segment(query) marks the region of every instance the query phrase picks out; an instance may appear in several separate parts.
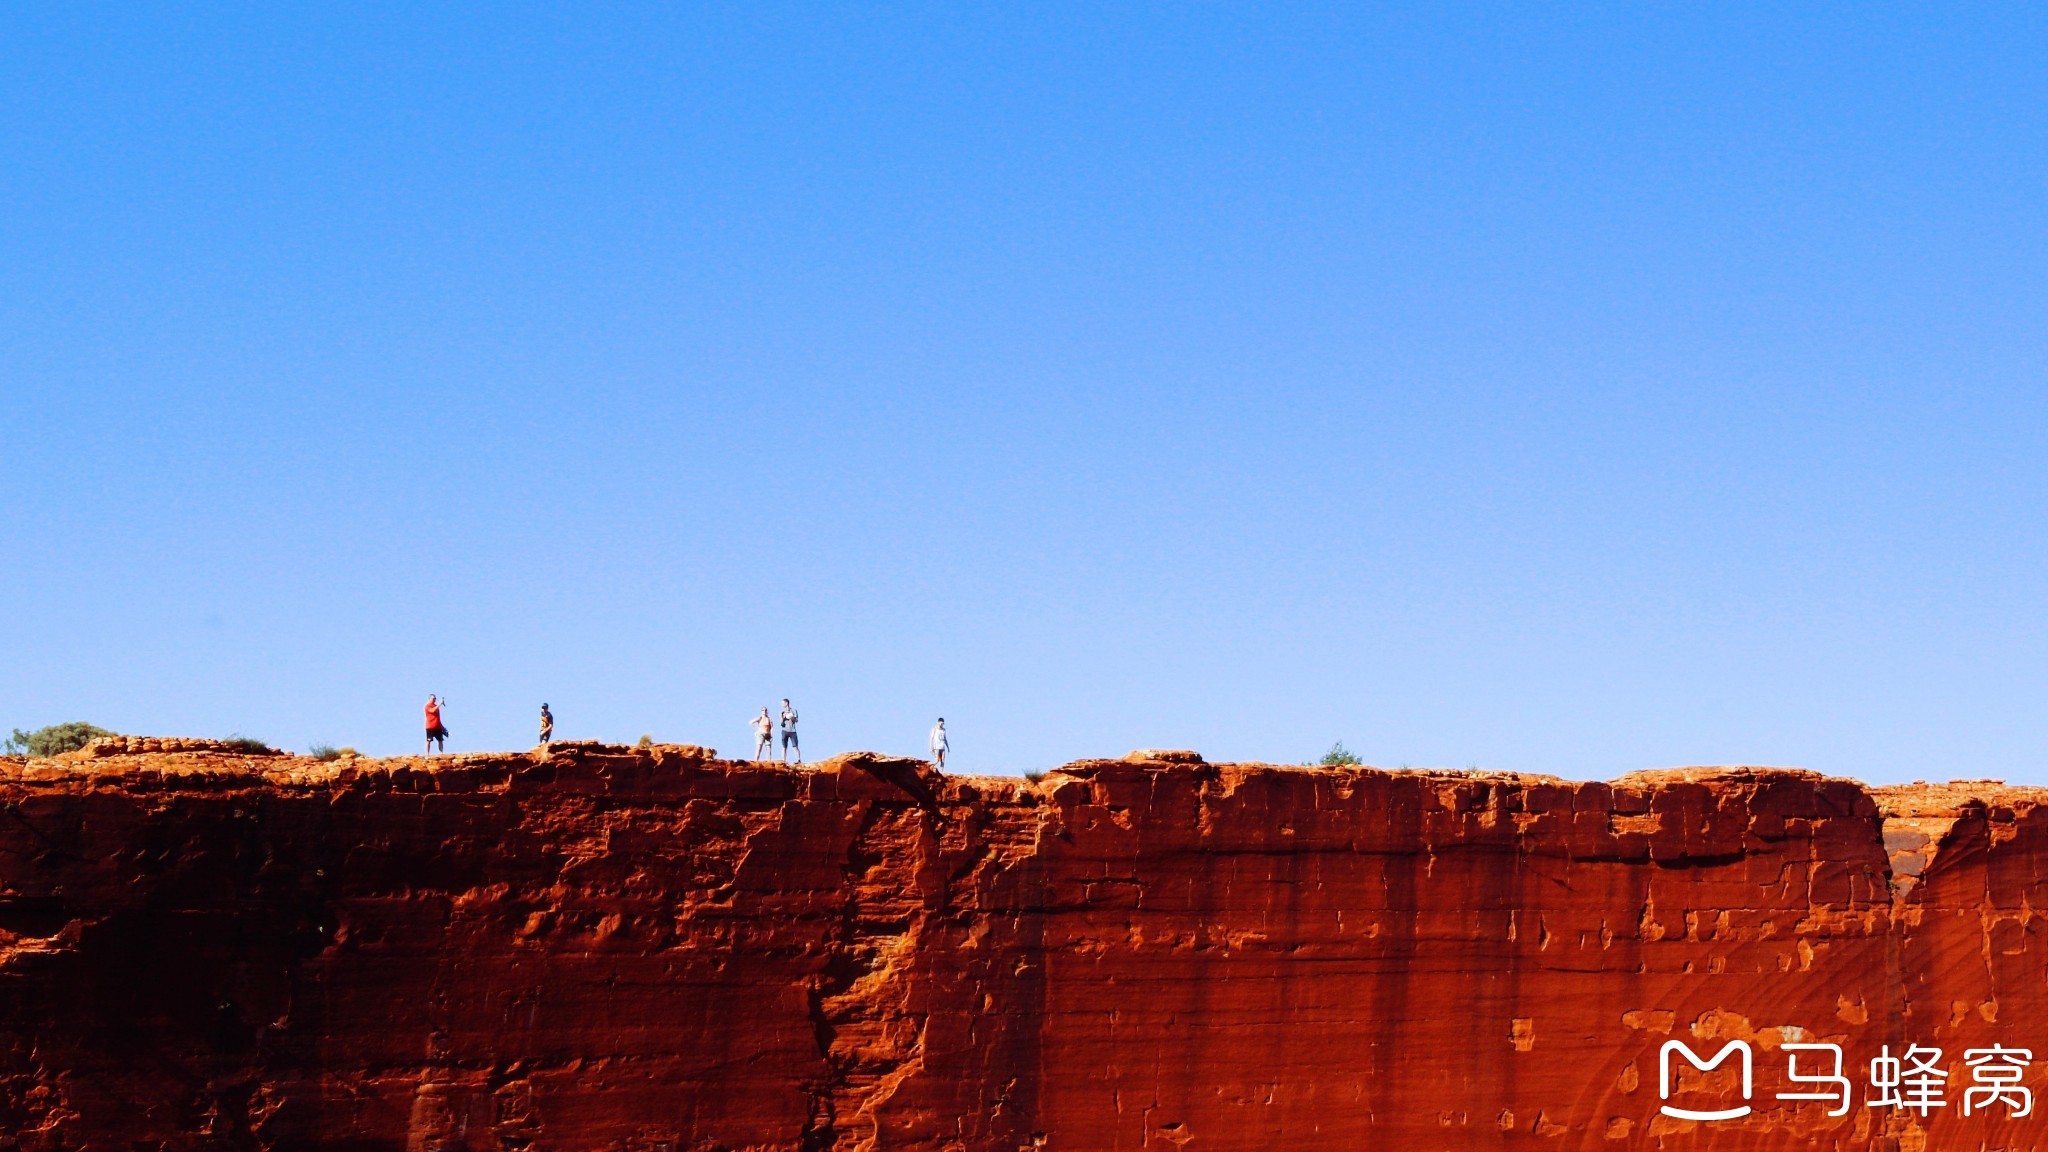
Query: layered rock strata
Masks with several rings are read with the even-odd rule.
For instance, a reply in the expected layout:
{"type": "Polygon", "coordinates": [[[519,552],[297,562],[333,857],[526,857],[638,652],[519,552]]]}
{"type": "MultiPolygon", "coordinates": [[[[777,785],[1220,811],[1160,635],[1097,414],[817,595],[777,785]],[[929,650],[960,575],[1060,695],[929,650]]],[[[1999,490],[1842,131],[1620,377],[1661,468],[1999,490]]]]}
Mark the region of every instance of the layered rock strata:
{"type": "Polygon", "coordinates": [[[51,761],[0,760],[0,1149],[429,1150],[830,1150],[1827,1149],[2027,1148],[2048,1144],[2048,1106],[2021,1116],[2012,1094],[1965,1111],[1966,1050],[2031,1048],[2021,1085],[2048,1087],[2048,1000],[2034,906],[2048,907],[2048,819],[2039,793],[1988,783],[1878,789],[1792,770],[1651,771],[1600,784],[1505,774],[1219,765],[1168,753],[1071,764],[1036,781],[939,775],[920,762],[857,755],[799,768],[717,761],[703,748],[558,745],[549,753],[320,762],[172,744],[98,748],[51,761]],[[1940,1047],[1940,1107],[1871,1106],[1873,1057],[1940,1047]],[[1828,1054],[1799,1044],[1840,1046],[1847,1101],[1779,1099],[1828,1054]],[[1736,1041],[1754,1062],[1747,1093],[1734,1058],[1704,1072],[1663,1052],[1672,1039],[1703,1060],[1736,1041]]]}

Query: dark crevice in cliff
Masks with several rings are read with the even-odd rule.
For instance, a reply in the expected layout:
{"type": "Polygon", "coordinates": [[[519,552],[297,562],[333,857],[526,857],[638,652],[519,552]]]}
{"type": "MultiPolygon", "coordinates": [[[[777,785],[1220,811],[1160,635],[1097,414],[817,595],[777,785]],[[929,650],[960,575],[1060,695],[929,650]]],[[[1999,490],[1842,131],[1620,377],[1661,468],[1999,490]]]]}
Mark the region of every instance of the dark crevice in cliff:
{"type": "Polygon", "coordinates": [[[1660,857],[1653,855],[1646,861],[1653,866],[1666,870],[1709,869],[1725,867],[1740,863],[1756,853],[1746,848],[1722,853],[1683,855],[1671,857],[1660,857]]]}
{"type": "Polygon", "coordinates": [[[865,1147],[874,1141],[876,1097],[888,1093],[896,1076],[919,1056],[923,1042],[921,1023],[905,1014],[889,989],[906,975],[900,969],[914,962],[915,941],[926,913],[918,880],[926,840],[944,831],[939,812],[911,794],[909,803],[861,800],[858,823],[848,840],[841,868],[843,893],[837,924],[824,943],[829,950],[812,981],[807,1000],[812,1033],[828,1078],[810,1087],[809,1119],[803,1138],[805,1151],[865,1147]]]}

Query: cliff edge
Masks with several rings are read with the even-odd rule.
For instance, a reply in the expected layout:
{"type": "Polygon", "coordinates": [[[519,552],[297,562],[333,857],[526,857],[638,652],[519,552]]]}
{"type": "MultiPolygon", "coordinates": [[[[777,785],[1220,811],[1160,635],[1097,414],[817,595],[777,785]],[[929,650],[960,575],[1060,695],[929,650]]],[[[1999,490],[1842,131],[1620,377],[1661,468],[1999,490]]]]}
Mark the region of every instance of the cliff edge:
{"type": "Polygon", "coordinates": [[[1511,774],[1219,765],[1168,752],[1070,764],[1036,781],[939,775],[920,762],[857,754],[799,768],[720,761],[698,747],[558,744],[548,753],[319,762],[177,742],[108,744],[53,760],[0,759],[0,1149],[798,1152],[858,1150],[1790,1149],[2028,1148],[2048,1144],[2048,1113],[1996,1099],[1965,1114],[1966,1052],[1998,1044],[2048,1053],[2048,1001],[2032,907],[2048,908],[2048,817],[2041,792],[1984,782],[1874,789],[1801,771],[1735,768],[1646,772],[1599,784],[1511,774]],[[1871,1059],[1939,1047],[1946,1091],[1939,1108],[1871,1106],[1871,1059]],[[1849,1100],[1781,1098],[1825,1060],[1833,1044],[1849,1100]],[[1733,1044],[1745,1063],[1694,1067],[1733,1044]],[[1671,1069],[1673,1039],[1698,1057],[1671,1069]]]}

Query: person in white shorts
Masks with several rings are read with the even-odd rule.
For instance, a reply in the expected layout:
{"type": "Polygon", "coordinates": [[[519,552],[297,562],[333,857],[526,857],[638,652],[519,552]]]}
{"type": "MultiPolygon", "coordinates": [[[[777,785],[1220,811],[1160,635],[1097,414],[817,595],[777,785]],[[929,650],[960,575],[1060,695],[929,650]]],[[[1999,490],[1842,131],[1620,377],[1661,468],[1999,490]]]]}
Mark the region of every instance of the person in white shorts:
{"type": "Polygon", "coordinates": [[[765,761],[773,746],[772,735],[774,726],[769,714],[769,710],[765,705],[757,717],[751,722],[757,736],[754,760],[765,761]]]}
{"type": "Polygon", "coordinates": [[[939,718],[929,735],[929,747],[932,760],[937,768],[944,770],[946,754],[949,750],[949,744],[944,718],[939,718]]]}

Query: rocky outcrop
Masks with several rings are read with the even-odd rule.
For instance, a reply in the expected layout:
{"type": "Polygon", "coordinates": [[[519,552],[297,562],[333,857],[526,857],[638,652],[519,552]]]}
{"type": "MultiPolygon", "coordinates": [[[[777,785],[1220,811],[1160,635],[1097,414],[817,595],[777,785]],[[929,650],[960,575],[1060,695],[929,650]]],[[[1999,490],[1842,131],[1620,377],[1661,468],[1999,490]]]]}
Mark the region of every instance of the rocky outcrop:
{"type": "Polygon", "coordinates": [[[2038,792],[1987,783],[1876,789],[1796,771],[1725,769],[1642,773],[1604,784],[1502,774],[1205,764],[1186,752],[1074,763],[1034,781],[944,776],[918,762],[858,755],[800,768],[716,761],[704,748],[556,745],[551,753],[333,762],[165,744],[96,748],[51,761],[0,760],[0,1149],[787,1150],[1243,1149],[2030,1148],[2048,1142],[2048,1108],[2019,1116],[2016,1095],[1966,1105],[1966,1050],[2030,1048],[2048,1062],[2037,907],[2048,908],[2048,819],[2038,792]],[[1872,1106],[1869,1062],[1940,1047],[1941,1107],[1872,1106]],[[1829,1061],[1821,1043],[1840,1046],[1847,1101],[1780,1099],[1829,1061]],[[1704,1072],[1664,1049],[1674,1039],[1702,1063],[1733,1042],[1753,1065],[1748,1093],[1735,1056],[1704,1072]]]}

